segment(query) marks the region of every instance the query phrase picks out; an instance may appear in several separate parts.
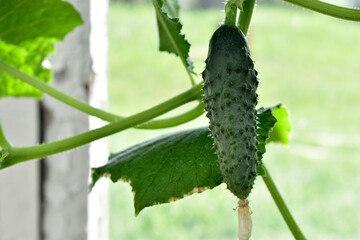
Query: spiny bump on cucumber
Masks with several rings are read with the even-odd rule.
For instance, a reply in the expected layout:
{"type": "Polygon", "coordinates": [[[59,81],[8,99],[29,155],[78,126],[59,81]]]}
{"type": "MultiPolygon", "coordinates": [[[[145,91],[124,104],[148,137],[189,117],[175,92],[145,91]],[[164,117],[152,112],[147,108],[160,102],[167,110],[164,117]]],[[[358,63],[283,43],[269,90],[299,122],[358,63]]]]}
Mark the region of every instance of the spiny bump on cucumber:
{"type": "Polygon", "coordinates": [[[247,198],[253,186],[256,175],[256,164],[257,160],[256,147],[256,112],[257,96],[256,91],[258,84],[257,73],[250,55],[249,48],[245,36],[236,26],[230,25],[221,25],[214,33],[210,41],[208,55],[206,62],[206,67],[202,74],[204,81],[204,101],[206,105],[207,116],[211,122],[209,127],[214,140],[214,146],[219,160],[221,172],[230,191],[234,193],[238,198],[243,199],[247,198]]]}

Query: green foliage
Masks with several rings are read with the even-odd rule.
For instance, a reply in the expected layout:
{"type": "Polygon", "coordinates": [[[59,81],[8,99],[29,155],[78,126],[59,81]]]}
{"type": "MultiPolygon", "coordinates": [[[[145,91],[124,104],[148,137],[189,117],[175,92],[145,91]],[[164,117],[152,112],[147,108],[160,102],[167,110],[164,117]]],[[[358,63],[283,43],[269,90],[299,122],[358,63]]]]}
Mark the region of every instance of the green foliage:
{"type": "Polygon", "coordinates": [[[163,4],[162,11],[167,14],[168,17],[171,18],[179,18],[180,6],[177,0],[163,0],[163,4]]]}
{"type": "Polygon", "coordinates": [[[281,143],[287,145],[289,144],[291,129],[291,125],[288,111],[283,105],[279,105],[274,108],[272,108],[272,111],[274,116],[277,120],[276,124],[274,128],[270,133],[269,141],[281,143]]]}
{"type": "MultiPolygon", "coordinates": [[[[10,1],[4,0],[0,0],[0,60],[6,62],[11,65],[28,74],[34,76],[47,83],[51,80],[51,72],[49,68],[44,66],[44,62],[47,58],[54,50],[54,43],[63,39],[66,34],[82,23],[81,17],[71,4],[58,0],[38,0],[26,1],[14,0],[10,1]]],[[[0,73],[0,97],[11,96],[24,96],[40,98],[42,96],[42,92],[3,73],[0,73]]]]}
{"type": "MultiPolygon", "coordinates": [[[[51,81],[51,71],[43,64],[46,57],[54,51],[54,39],[39,37],[33,40],[21,42],[19,45],[15,45],[1,41],[0,42],[0,59],[28,74],[34,76],[36,76],[41,80],[47,83],[51,81]]],[[[26,96],[39,98],[43,95],[41,91],[27,84],[4,73],[0,72],[0,97],[11,96],[26,96]]]]}
{"type": "MultiPolygon", "coordinates": [[[[284,102],[291,111],[293,130],[290,147],[285,147],[274,144],[267,145],[264,163],[272,175],[299,222],[304,226],[309,239],[355,239],[359,234],[359,216],[354,217],[353,210],[358,208],[359,196],[353,189],[360,189],[360,183],[356,174],[359,170],[358,157],[360,153],[358,133],[360,113],[357,109],[360,70],[358,66],[360,47],[358,24],[334,19],[295,7],[277,8],[259,5],[255,10],[250,38],[253,55],[261,80],[259,96],[261,104],[284,102]],[[339,204],[339,193],[332,190],[339,189],[347,204],[339,204]],[[324,209],[331,210],[324,216],[324,209]]],[[[155,33],[150,33],[154,23],[152,9],[143,6],[111,5],[110,44],[111,73],[110,82],[110,103],[114,112],[126,111],[130,113],[153,104],[183,88],[183,70],[177,63],[175,57],[155,52],[155,33]],[[132,18],[131,26],[124,27],[118,24],[132,18]],[[143,33],[151,40],[142,39],[143,33]],[[145,77],[150,70],[152,74],[145,77]],[[119,92],[117,86],[124,90],[119,92]],[[142,100],[138,100],[140,93],[142,100]],[[140,30],[135,32],[130,29],[140,30]]],[[[182,200],[145,209],[138,217],[133,216],[133,195],[129,184],[118,182],[110,185],[111,195],[110,220],[112,239],[217,239],[228,240],[237,238],[237,220],[234,211],[236,200],[223,184],[209,191],[187,197],[182,200]]],[[[293,239],[260,178],[259,177],[249,198],[253,214],[253,239],[293,239]]],[[[203,68],[208,41],[221,16],[218,10],[202,11],[182,11],[183,29],[192,45],[191,56],[198,72],[203,68]]],[[[113,152],[167,131],[149,131],[129,130],[111,137],[110,145],[113,152]]],[[[206,124],[208,120],[202,117],[193,122],[180,127],[184,129],[206,124]]]]}
{"type": "MultiPolygon", "coordinates": [[[[213,187],[220,183],[221,176],[226,177],[224,173],[220,174],[215,170],[219,170],[212,146],[213,145],[206,128],[191,131],[176,133],[140,144],[122,152],[111,156],[108,164],[93,171],[93,185],[102,176],[110,176],[113,181],[123,180],[131,182],[135,193],[135,205],[136,215],[144,207],[167,202],[180,198],[190,193],[213,187]]],[[[79,15],[71,6],[61,1],[44,1],[22,2],[18,1],[2,2],[0,13],[0,49],[2,53],[0,57],[0,70],[16,76],[24,81],[31,79],[27,82],[56,98],[57,94],[55,89],[48,91],[36,85],[39,81],[23,73],[25,72],[35,75],[47,82],[49,78],[49,70],[43,67],[43,61],[53,49],[54,41],[62,39],[66,33],[81,22],[79,15]],[[52,25],[57,20],[64,20],[72,24],[52,25]],[[40,18],[45,21],[33,21],[40,18]],[[10,63],[16,67],[10,66],[4,62],[10,63]],[[55,13],[57,9],[60,13],[59,15],[55,13]],[[48,12],[49,5],[52,9],[48,12]],[[22,18],[26,20],[17,21],[22,18]]],[[[29,147],[13,147],[7,140],[4,134],[0,134],[0,144],[2,149],[0,153],[0,167],[6,167],[19,162],[49,155],[68,150],[131,127],[138,126],[158,116],[194,100],[199,100],[201,93],[200,88],[202,84],[198,84],[194,87],[158,105],[126,118],[115,116],[114,122],[98,129],[89,131],[76,136],[50,143],[41,144],[29,147]]],[[[153,0],[159,27],[160,50],[167,51],[179,56],[185,67],[193,85],[197,84],[192,77],[192,65],[189,59],[189,51],[190,45],[181,33],[182,26],[178,18],[179,12],[177,1],[153,0]]],[[[256,154],[260,159],[265,152],[265,143],[271,141],[288,143],[290,128],[287,111],[281,107],[271,109],[263,109],[259,112],[257,134],[259,143],[256,154]],[[278,122],[274,127],[276,117],[278,122]]],[[[360,21],[360,10],[345,8],[314,0],[285,0],[312,10],[340,18],[356,21],[360,21]]],[[[11,83],[12,79],[5,75],[0,77],[6,90],[1,96],[10,95],[14,96],[23,95],[39,97],[41,92],[34,92],[17,83],[11,83]]],[[[245,34],[249,25],[255,0],[245,1],[251,3],[247,8],[243,7],[239,20],[239,27],[245,26],[245,34]]],[[[303,239],[302,232],[293,230],[298,228],[289,212],[284,218],[297,239],[303,239]]],[[[60,100],[75,108],[80,102],[64,95],[60,100]]],[[[282,200],[272,182],[268,188],[275,200],[282,200]]],[[[81,103],[82,109],[87,113],[92,114],[88,105],[81,103]]],[[[230,72],[234,70],[231,66],[222,67],[217,70],[230,72]]],[[[282,202],[276,201],[280,210],[286,209],[286,205],[282,202]]],[[[231,23],[236,14],[232,11],[231,23]]],[[[249,124],[253,129],[255,134],[255,124],[249,124]]],[[[232,130],[227,128],[228,133],[232,135],[232,130]]],[[[254,69],[249,65],[245,70],[254,69]]],[[[249,117],[254,121],[254,113],[249,117]]],[[[256,102],[256,96],[250,100],[256,102]]],[[[239,46],[233,46],[234,51],[239,46]]],[[[251,175],[256,175],[252,170],[251,175]]],[[[252,148],[251,153],[256,150],[252,148]]],[[[49,86],[40,82],[44,86],[49,86]]]]}
{"type": "Polygon", "coordinates": [[[192,73],[193,69],[192,63],[189,57],[189,53],[190,45],[183,34],[181,34],[182,25],[178,17],[179,13],[179,9],[176,1],[153,0],[157,18],[159,38],[159,51],[166,51],[170,53],[174,53],[175,55],[180,57],[184,64],[187,68],[192,73]]]}
{"type": "Polygon", "coordinates": [[[256,138],[258,142],[257,146],[257,159],[256,170],[258,175],[264,175],[265,172],[263,168],[262,160],[263,156],[266,151],[266,150],[265,146],[276,123],[277,123],[277,119],[275,117],[273,113],[273,109],[279,108],[279,104],[278,106],[267,108],[262,108],[258,109],[257,113],[257,134],[256,138]]]}
{"type": "Polygon", "coordinates": [[[267,108],[262,108],[258,109],[257,116],[258,120],[257,127],[257,138],[258,142],[257,147],[257,172],[260,176],[265,174],[262,163],[263,154],[267,151],[265,147],[266,143],[271,142],[279,143],[287,145],[289,144],[291,127],[288,111],[282,104],[267,108]]]}
{"type": "Polygon", "coordinates": [[[32,40],[38,37],[53,38],[60,40],[62,40],[66,34],[82,23],[81,17],[71,4],[58,0],[33,0],[29,1],[17,0],[0,0],[0,39],[9,43],[18,44],[26,40],[32,40]]]}
{"type": "Polygon", "coordinates": [[[105,166],[93,169],[92,172],[93,185],[101,176],[107,176],[114,182],[121,180],[130,183],[133,189],[134,194],[135,214],[137,215],[143,208],[157,204],[170,202],[196,192],[200,192],[206,189],[210,189],[218,185],[222,182],[222,178],[213,148],[212,141],[207,128],[200,128],[171,134],[139,144],[119,153],[111,155],[108,162],[105,166]]]}

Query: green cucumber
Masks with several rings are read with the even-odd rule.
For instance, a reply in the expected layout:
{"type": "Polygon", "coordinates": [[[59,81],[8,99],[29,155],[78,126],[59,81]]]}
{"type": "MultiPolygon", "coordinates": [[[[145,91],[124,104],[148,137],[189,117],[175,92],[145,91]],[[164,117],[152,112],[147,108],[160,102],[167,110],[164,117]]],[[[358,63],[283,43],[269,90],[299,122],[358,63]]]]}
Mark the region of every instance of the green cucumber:
{"type": "Polygon", "coordinates": [[[210,128],[220,165],[220,169],[229,190],[239,198],[243,200],[247,198],[253,186],[256,175],[257,149],[256,130],[256,112],[257,96],[256,91],[258,84],[257,73],[250,55],[248,44],[245,36],[236,26],[230,25],[223,25],[216,30],[211,38],[209,46],[208,56],[206,60],[206,67],[202,74],[204,81],[204,96],[203,100],[206,104],[207,117],[210,119],[210,128]]]}

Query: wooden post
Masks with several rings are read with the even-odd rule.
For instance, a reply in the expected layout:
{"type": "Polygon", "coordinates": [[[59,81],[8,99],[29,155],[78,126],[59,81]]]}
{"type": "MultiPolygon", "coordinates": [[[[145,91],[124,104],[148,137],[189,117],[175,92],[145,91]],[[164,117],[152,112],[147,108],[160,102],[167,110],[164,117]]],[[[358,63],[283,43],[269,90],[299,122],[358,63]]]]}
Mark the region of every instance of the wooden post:
{"type": "MultiPolygon", "coordinates": [[[[42,240],[87,240],[87,208],[88,188],[89,162],[89,145],[82,147],[46,158],[43,163],[42,168],[43,173],[42,186],[42,240]]],[[[72,96],[82,100],[88,103],[89,97],[89,89],[92,72],[91,68],[90,45],[89,41],[90,31],[90,1],[71,0],[70,3],[80,12],[85,24],[77,28],[65,38],[63,42],[58,44],[56,48],[56,53],[51,59],[53,68],[54,78],[52,85],[56,88],[72,96]]],[[[87,115],[71,108],[56,100],[46,95],[43,100],[43,138],[45,142],[49,142],[78,134],[89,129],[89,119],[87,115]]]]}

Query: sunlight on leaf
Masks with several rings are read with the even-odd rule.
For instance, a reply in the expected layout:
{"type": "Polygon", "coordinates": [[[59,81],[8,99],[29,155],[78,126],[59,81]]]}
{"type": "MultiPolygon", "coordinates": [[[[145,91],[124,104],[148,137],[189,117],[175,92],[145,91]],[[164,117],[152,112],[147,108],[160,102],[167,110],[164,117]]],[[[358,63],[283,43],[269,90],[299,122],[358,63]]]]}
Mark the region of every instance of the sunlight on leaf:
{"type": "MultiPolygon", "coordinates": [[[[34,0],[30,1],[10,0],[0,0],[0,60],[18,69],[47,83],[51,82],[51,70],[45,66],[44,62],[53,51],[55,42],[63,39],[66,34],[82,23],[81,16],[70,3],[65,2],[58,0],[34,0]]],[[[0,97],[10,96],[19,97],[23,96],[41,98],[42,92],[27,84],[4,73],[0,73],[0,97]]]]}
{"type": "Polygon", "coordinates": [[[291,125],[289,117],[289,113],[287,109],[284,105],[280,105],[278,108],[274,108],[273,110],[273,114],[274,116],[277,120],[277,122],[273,130],[270,134],[269,142],[270,141],[280,143],[287,145],[288,145],[290,140],[291,134],[291,125]]]}

